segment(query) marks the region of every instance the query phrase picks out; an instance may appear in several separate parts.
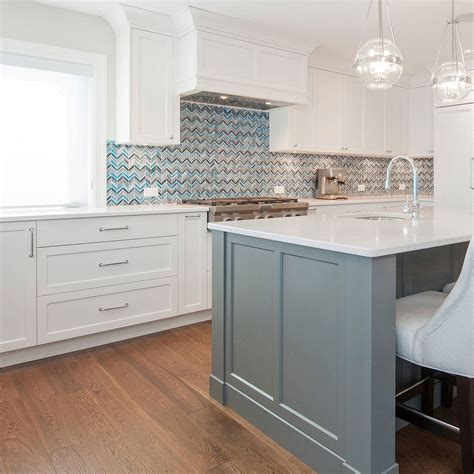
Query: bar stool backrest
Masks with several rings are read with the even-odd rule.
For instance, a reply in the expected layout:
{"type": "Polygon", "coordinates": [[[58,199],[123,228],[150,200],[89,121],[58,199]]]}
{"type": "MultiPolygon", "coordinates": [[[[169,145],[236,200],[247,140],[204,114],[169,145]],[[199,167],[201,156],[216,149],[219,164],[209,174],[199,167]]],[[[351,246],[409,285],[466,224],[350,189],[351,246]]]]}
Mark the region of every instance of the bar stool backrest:
{"type": "Polygon", "coordinates": [[[474,378],[474,238],[471,239],[460,276],[453,289],[433,317],[422,327],[418,331],[415,337],[413,356],[415,361],[421,365],[449,373],[474,378]]]}

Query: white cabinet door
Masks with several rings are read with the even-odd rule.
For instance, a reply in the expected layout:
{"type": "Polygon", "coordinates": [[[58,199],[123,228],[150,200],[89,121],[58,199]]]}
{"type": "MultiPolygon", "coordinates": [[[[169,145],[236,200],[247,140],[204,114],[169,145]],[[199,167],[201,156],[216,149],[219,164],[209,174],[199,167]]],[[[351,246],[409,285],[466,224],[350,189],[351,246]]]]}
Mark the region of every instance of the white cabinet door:
{"type": "Polygon", "coordinates": [[[343,80],[343,146],[346,152],[350,152],[359,153],[363,151],[363,141],[364,137],[363,132],[364,102],[364,86],[361,79],[345,76],[343,80]]]}
{"type": "Polygon", "coordinates": [[[364,151],[370,154],[385,154],[384,140],[385,128],[385,94],[381,91],[365,89],[364,94],[364,151]]]}
{"type": "Polygon", "coordinates": [[[437,108],[435,112],[435,124],[436,134],[434,164],[434,197],[436,206],[448,207],[459,210],[472,211],[471,187],[474,183],[471,182],[474,150],[473,144],[474,126],[474,104],[437,108]]]}
{"type": "Polygon", "coordinates": [[[302,105],[296,105],[292,107],[292,133],[294,144],[294,148],[296,151],[301,150],[307,151],[315,149],[316,145],[315,141],[316,137],[315,122],[315,112],[313,102],[313,86],[316,86],[315,81],[316,73],[308,68],[308,81],[309,103],[302,105]]]}
{"type": "Polygon", "coordinates": [[[399,87],[393,87],[386,92],[385,113],[385,154],[392,155],[404,154],[407,152],[406,143],[406,129],[407,123],[406,106],[406,102],[405,98],[406,90],[399,87]]]}
{"type": "Polygon", "coordinates": [[[135,143],[148,144],[157,144],[174,143],[175,106],[176,96],[174,92],[174,39],[169,36],[132,29],[131,45],[131,55],[132,67],[131,71],[132,103],[132,135],[135,143]]]}
{"type": "Polygon", "coordinates": [[[333,151],[331,152],[343,151],[342,129],[343,127],[343,75],[324,71],[317,71],[316,88],[315,90],[314,101],[316,112],[317,147],[319,151],[333,151]]]}
{"type": "Polygon", "coordinates": [[[8,223],[0,224],[0,353],[36,345],[36,231],[35,222],[21,222],[17,223],[8,223]]]}
{"type": "Polygon", "coordinates": [[[116,138],[118,143],[129,143],[141,145],[166,145],[179,143],[179,98],[175,89],[174,38],[170,36],[144,31],[126,26],[121,29],[117,36],[116,50],[117,62],[117,92],[117,125],[116,138]]]}
{"type": "Polygon", "coordinates": [[[413,156],[428,156],[433,155],[433,99],[431,86],[412,89],[411,94],[411,123],[412,121],[411,149],[410,154],[413,156]]]}
{"type": "Polygon", "coordinates": [[[178,219],[178,313],[183,314],[207,309],[207,286],[208,282],[207,267],[207,212],[196,212],[198,213],[179,214],[178,219]]]}

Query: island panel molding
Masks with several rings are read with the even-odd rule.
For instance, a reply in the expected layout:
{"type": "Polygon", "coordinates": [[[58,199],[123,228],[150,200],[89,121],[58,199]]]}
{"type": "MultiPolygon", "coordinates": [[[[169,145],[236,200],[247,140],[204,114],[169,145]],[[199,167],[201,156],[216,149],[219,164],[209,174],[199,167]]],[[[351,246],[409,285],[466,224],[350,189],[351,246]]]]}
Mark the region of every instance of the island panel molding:
{"type": "MultiPolygon", "coordinates": [[[[353,196],[374,195],[385,196],[384,179],[387,163],[385,156],[380,158],[357,156],[319,155],[284,153],[269,153],[269,113],[263,111],[181,102],[181,145],[164,147],[119,145],[112,141],[107,144],[107,201],[109,205],[120,205],[150,203],[187,199],[262,195],[273,195],[275,185],[284,185],[286,194],[299,197],[313,197],[315,189],[315,169],[320,168],[346,169],[350,179],[342,192],[353,196]],[[143,194],[146,187],[158,188],[158,197],[145,198],[143,194]],[[357,184],[365,184],[366,192],[357,191],[357,184]]],[[[420,177],[420,194],[430,195],[433,191],[433,159],[415,159],[420,177]]],[[[393,189],[398,189],[398,184],[405,183],[408,189],[411,182],[410,169],[401,163],[394,170],[393,189]]],[[[394,191],[404,197],[407,191],[394,191]]]]}

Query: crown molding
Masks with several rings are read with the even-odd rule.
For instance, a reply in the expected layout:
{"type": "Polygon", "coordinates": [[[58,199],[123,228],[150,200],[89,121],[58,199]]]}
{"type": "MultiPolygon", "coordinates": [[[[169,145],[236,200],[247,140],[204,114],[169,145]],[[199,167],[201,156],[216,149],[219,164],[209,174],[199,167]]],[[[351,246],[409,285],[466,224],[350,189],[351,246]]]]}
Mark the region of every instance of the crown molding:
{"type": "Polygon", "coordinates": [[[298,38],[290,37],[281,34],[267,29],[257,24],[204,10],[199,8],[188,6],[172,16],[178,37],[182,37],[193,31],[206,32],[228,37],[249,42],[253,42],[270,47],[308,55],[318,44],[312,43],[298,38]]]}
{"type": "Polygon", "coordinates": [[[174,23],[171,16],[121,3],[113,6],[103,18],[108,22],[116,33],[125,25],[134,28],[174,36],[176,32],[174,23]]]}

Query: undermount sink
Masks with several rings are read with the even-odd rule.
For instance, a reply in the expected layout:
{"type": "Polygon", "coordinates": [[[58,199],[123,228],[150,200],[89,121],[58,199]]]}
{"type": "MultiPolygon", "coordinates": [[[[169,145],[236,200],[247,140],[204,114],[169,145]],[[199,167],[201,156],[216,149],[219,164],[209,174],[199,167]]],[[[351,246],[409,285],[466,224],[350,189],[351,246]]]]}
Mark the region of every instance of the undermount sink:
{"type": "Polygon", "coordinates": [[[366,220],[385,221],[394,220],[403,220],[406,218],[404,217],[384,216],[362,216],[358,217],[355,217],[355,219],[366,220]]]}
{"type": "Polygon", "coordinates": [[[350,218],[359,220],[380,221],[390,221],[405,220],[410,219],[410,215],[406,214],[381,213],[380,213],[353,213],[349,214],[346,214],[339,217],[350,218]]]}

